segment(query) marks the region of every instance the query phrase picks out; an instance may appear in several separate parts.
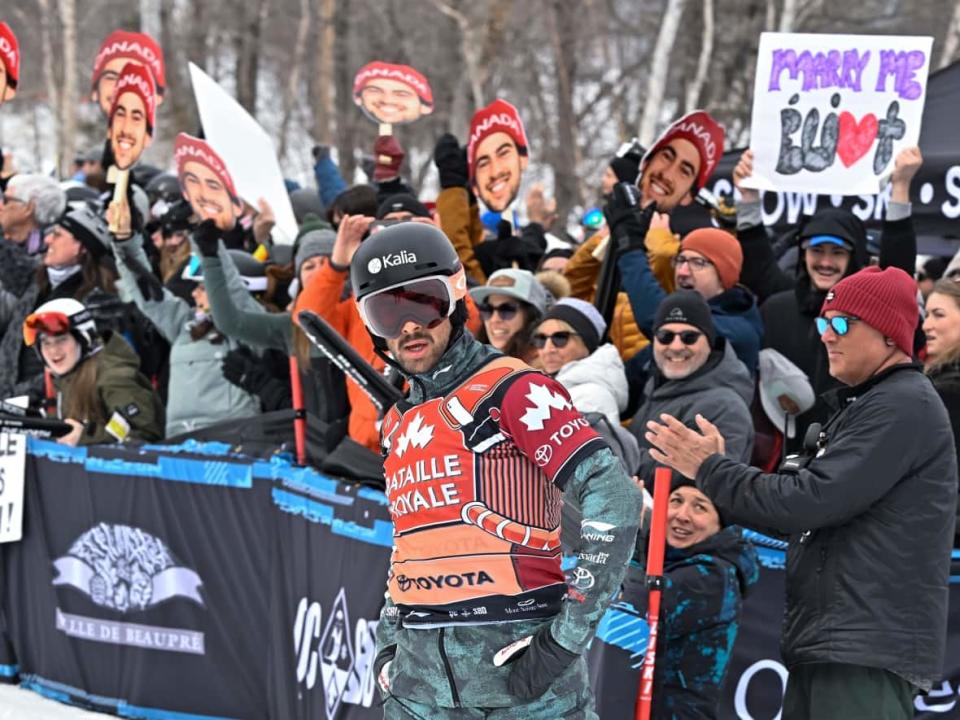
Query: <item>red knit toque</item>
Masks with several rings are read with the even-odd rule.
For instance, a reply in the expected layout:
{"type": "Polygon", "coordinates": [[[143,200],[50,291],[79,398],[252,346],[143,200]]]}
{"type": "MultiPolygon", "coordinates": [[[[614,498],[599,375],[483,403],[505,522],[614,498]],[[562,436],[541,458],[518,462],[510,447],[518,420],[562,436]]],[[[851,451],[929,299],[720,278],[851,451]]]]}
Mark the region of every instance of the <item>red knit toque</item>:
{"type": "Polygon", "coordinates": [[[162,95],[165,89],[165,72],[162,51],[154,39],[145,33],[130,32],[121,30],[116,30],[105,39],[98,52],[94,62],[94,70],[92,78],[92,88],[96,88],[105,65],[115,58],[123,58],[136,61],[145,65],[150,69],[158,93],[162,95]]]}
{"type": "Polygon", "coordinates": [[[917,289],[915,281],[905,271],[891,266],[882,270],[877,267],[868,267],[841,280],[827,294],[821,309],[821,314],[831,310],[855,316],[889,338],[906,354],[912,358],[914,333],[918,322],[919,312],[916,295],[917,289]]]}
{"type": "Polygon", "coordinates": [[[0,61],[4,66],[7,77],[8,90],[12,90],[7,97],[0,97],[0,101],[11,99],[15,93],[18,83],[20,72],[20,52],[17,38],[8,24],[0,21],[0,61]]]}
{"type": "Polygon", "coordinates": [[[687,234],[682,241],[680,248],[681,252],[688,250],[699,253],[709,260],[717,270],[721,283],[725,290],[733,287],[739,280],[743,260],[742,249],[737,239],[728,232],[715,228],[699,228],[687,234]]]}
{"type": "Polygon", "coordinates": [[[528,155],[528,144],[523,124],[516,107],[503,99],[496,99],[488,105],[476,111],[472,117],[467,148],[467,154],[469,170],[469,177],[473,180],[475,172],[475,156],[476,150],[481,141],[489,135],[499,132],[504,132],[512,138],[516,145],[519,154],[523,156],[528,155]]]}

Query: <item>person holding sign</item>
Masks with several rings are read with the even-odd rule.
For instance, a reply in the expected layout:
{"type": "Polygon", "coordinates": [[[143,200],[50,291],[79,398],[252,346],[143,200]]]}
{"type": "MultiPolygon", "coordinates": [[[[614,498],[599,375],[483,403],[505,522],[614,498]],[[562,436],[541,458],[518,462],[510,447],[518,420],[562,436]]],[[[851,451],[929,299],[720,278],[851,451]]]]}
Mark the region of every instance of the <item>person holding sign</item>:
{"type": "Polygon", "coordinates": [[[9,100],[13,99],[16,94],[20,72],[20,54],[18,40],[9,25],[5,22],[0,22],[0,105],[9,100]]]}
{"type": "Polygon", "coordinates": [[[116,166],[120,170],[129,170],[138,162],[144,150],[151,144],[154,130],[156,103],[156,91],[151,73],[139,63],[128,63],[123,66],[117,80],[109,113],[108,138],[116,166]]]}
{"type": "Polygon", "coordinates": [[[389,125],[413,122],[433,112],[433,99],[432,90],[426,77],[410,66],[375,61],[363,66],[355,76],[353,90],[354,100],[368,118],[379,123],[389,125]]]}
{"type": "Polygon", "coordinates": [[[70,433],[58,439],[60,443],[73,446],[121,442],[132,440],[150,442],[162,439],[164,410],[159,397],[147,378],[139,372],[139,358],[123,337],[110,331],[99,333],[92,315],[84,305],[72,298],[61,298],[43,304],[23,322],[23,343],[33,348],[52,375],[57,394],[58,416],[74,428],[70,433]]]}
{"type": "Polygon", "coordinates": [[[816,324],[827,351],[831,374],[844,386],[830,395],[836,413],[816,432],[808,432],[802,455],[789,456],[777,472],[768,474],[723,455],[725,438],[703,417],[696,418],[698,432],[668,414],[646,423],[652,458],[694,481],[726,521],[789,537],[786,568],[786,607],[781,649],[788,675],[782,720],[907,720],[914,716],[913,697],[941,681],[947,634],[948,589],[958,487],[957,462],[949,416],[931,383],[911,359],[918,316],[915,281],[901,269],[869,267],[840,281],[827,293],[816,324]]]}
{"type": "Polygon", "coordinates": [[[124,66],[131,63],[148,68],[156,88],[156,104],[161,104],[165,89],[165,72],[162,52],[158,44],[147,34],[116,30],[105,39],[98,51],[94,64],[91,87],[91,101],[98,103],[105,116],[110,116],[116,86],[124,66]]]}

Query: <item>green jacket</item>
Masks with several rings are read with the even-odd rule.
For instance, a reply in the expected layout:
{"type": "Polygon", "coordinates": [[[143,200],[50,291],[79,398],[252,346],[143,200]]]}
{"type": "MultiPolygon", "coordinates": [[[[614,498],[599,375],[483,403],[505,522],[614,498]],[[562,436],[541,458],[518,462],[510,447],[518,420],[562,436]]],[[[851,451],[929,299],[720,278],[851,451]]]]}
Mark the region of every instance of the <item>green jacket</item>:
{"type": "MultiPolygon", "coordinates": [[[[101,402],[93,417],[73,419],[86,422],[86,429],[79,439],[79,445],[108,444],[118,442],[119,438],[107,431],[107,426],[111,419],[122,428],[128,426],[128,434],[122,439],[149,442],[161,440],[164,436],[164,409],[159,397],[146,377],[139,372],[139,358],[123,337],[111,332],[101,350],[82,362],[96,364],[96,392],[101,402]]],[[[54,385],[58,393],[58,407],[65,407],[72,393],[78,376],[79,363],[76,370],[62,377],[54,377],[54,385]]]]}

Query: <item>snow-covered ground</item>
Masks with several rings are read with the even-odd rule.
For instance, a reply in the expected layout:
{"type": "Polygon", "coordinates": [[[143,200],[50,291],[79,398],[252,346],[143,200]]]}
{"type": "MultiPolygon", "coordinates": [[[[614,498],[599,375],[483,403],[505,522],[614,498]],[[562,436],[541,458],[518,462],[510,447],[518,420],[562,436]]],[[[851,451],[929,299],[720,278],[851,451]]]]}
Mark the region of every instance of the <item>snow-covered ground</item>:
{"type": "Polygon", "coordinates": [[[108,715],[85,711],[45,698],[34,692],[12,685],[0,685],[0,720],[94,720],[115,717],[108,715]]]}

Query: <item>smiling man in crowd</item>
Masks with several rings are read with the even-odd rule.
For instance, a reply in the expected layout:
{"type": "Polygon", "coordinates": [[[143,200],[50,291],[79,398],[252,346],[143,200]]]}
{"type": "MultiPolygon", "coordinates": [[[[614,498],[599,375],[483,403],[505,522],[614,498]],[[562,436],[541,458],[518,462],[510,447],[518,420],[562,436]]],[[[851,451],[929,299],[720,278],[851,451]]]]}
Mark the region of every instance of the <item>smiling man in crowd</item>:
{"type": "Polygon", "coordinates": [[[155,89],[151,73],[140,64],[127,63],[121,71],[115,87],[114,97],[109,116],[108,137],[116,166],[121,170],[128,170],[138,162],[144,150],[151,144],[154,128],[156,101],[155,89]]]}
{"type": "Polygon", "coordinates": [[[844,387],[829,394],[834,413],[799,456],[791,456],[771,475],[724,455],[724,435],[702,415],[695,418],[699,433],[667,413],[646,423],[651,458],[692,479],[728,522],[790,536],[786,568],[786,609],[780,650],[790,673],[783,704],[783,720],[848,720],[852,719],[908,720],[914,716],[913,696],[941,681],[947,634],[948,588],[958,480],[952,429],[945,407],[920,366],[912,361],[913,338],[918,318],[915,281],[900,269],[870,267],[840,281],[827,293],[816,323],[828,355],[830,372],[844,387]]]}
{"type": "Polygon", "coordinates": [[[369,118],[381,123],[395,124],[412,122],[433,112],[433,99],[431,87],[425,76],[410,66],[378,62],[371,62],[360,69],[355,77],[353,90],[354,100],[369,118]]]}

